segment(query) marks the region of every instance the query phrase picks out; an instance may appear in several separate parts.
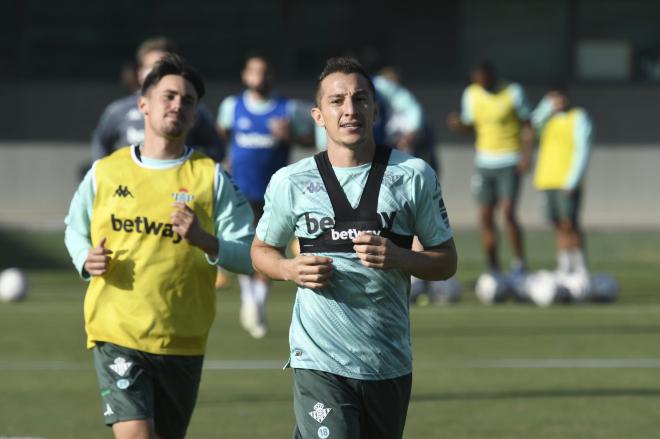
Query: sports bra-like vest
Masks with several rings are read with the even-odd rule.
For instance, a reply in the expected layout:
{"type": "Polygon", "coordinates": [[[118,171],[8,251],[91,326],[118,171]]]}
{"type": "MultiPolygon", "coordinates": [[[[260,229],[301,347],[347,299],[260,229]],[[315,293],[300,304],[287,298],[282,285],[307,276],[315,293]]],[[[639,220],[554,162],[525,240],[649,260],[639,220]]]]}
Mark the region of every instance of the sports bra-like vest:
{"type": "Polygon", "coordinates": [[[398,246],[404,248],[412,248],[413,236],[396,234],[390,230],[382,228],[377,211],[380,189],[392,149],[382,145],[377,145],[374,157],[360,201],[356,208],[352,207],[339,182],[328,158],[327,150],[314,155],[315,161],[333,209],[335,218],[333,227],[324,231],[317,238],[299,238],[300,249],[301,253],[326,253],[331,252],[354,253],[352,239],[361,233],[370,232],[389,239],[398,246]]]}

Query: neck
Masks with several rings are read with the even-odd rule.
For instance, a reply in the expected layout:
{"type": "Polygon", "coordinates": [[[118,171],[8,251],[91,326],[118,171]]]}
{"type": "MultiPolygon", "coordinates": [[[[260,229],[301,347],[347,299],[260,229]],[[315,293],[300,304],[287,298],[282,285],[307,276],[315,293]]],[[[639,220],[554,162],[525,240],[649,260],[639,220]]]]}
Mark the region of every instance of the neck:
{"type": "Polygon", "coordinates": [[[247,92],[248,97],[252,100],[257,101],[264,101],[268,100],[269,96],[269,94],[265,92],[261,92],[256,90],[252,90],[248,89],[247,92]]]}
{"type": "Polygon", "coordinates": [[[337,167],[356,167],[372,161],[375,153],[375,143],[372,138],[362,144],[349,146],[328,142],[328,157],[331,164],[337,167]]]}
{"type": "Polygon", "coordinates": [[[185,140],[184,136],[179,139],[169,139],[157,136],[148,136],[145,131],[145,139],[141,153],[143,157],[160,160],[167,160],[176,159],[182,157],[185,152],[185,140]]]}

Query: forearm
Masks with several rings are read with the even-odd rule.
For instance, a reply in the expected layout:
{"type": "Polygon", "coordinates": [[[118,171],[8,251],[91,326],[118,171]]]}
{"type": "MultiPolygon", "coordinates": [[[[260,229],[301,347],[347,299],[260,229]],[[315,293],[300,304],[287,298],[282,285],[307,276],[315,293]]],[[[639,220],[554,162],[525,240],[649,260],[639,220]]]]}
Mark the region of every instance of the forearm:
{"type": "Polygon", "coordinates": [[[82,279],[87,280],[90,278],[89,274],[85,271],[84,266],[88,252],[91,247],[91,244],[88,236],[83,235],[78,231],[67,225],[65,232],[65,245],[69,253],[77,272],[78,272],[82,279]]]}
{"type": "Polygon", "coordinates": [[[255,237],[251,250],[252,263],[255,270],[263,274],[273,280],[280,280],[278,281],[290,280],[284,268],[288,260],[285,254],[284,248],[278,248],[269,246],[264,243],[255,237]]]}
{"type": "Polygon", "coordinates": [[[400,255],[401,267],[406,273],[424,280],[444,280],[449,278],[455,274],[457,269],[457,253],[453,240],[450,240],[440,246],[420,251],[416,251],[403,249],[400,255]]]}
{"type": "Polygon", "coordinates": [[[250,248],[252,240],[251,236],[248,238],[228,241],[228,240],[218,239],[219,247],[219,252],[216,260],[210,262],[218,265],[228,270],[236,273],[251,274],[253,271],[252,262],[250,256],[250,248]]]}

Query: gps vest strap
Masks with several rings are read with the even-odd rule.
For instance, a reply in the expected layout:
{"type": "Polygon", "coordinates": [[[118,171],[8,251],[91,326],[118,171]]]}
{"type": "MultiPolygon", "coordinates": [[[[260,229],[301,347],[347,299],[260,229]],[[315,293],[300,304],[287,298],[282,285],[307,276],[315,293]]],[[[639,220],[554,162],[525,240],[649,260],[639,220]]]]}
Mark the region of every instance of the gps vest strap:
{"type": "Polygon", "coordinates": [[[352,240],[356,233],[368,231],[387,238],[400,247],[411,248],[413,236],[395,234],[389,230],[382,229],[377,210],[380,189],[392,149],[382,145],[377,145],[367,180],[357,208],[352,207],[334,172],[326,151],[316,154],[314,158],[318,169],[334,211],[335,221],[334,226],[330,229],[325,230],[317,238],[299,238],[300,249],[301,253],[310,252],[354,252],[352,240]]]}

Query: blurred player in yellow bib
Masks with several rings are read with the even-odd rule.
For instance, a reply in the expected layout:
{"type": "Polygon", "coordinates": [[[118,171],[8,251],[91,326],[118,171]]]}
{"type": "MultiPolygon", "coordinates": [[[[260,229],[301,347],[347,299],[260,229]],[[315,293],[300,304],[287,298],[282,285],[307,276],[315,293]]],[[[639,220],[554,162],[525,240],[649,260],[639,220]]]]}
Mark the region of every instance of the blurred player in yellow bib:
{"type": "Polygon", "coordinates": [[[571,106],[565,86],[557,85],[551,87],[532,114],[532,120],[540,138],[540,147],[534,177],[534,186],[545,194],[546,215],[555,228],[557,252],[558,273],[587,273],[583,247],[583,239],[579,221],[579,214],[582,197],[582,188],[590,154],[593,128],[589,117],[584,109],[571,106]]]}
{"type": "Polygon", "coordinates": [[[484,62],[476,67],[471,74],[472,84],[465,89],[462,97],[461,114],[453,113],[448,116],[448,124],[451,129],[466,133],[474,132],[476,136],[475,174],[473,178],[473,189],[480,205],[480,224],[482,232],[482,245],[487,258],[488,267],[491,272],[498,273],[501,269],[497,254],[497,236],[495,224],[495,213],[498,206],[502,209],[509,239],[511,243],[514,257],[511,266],[513,275],[523,275],[526,267],[522,231],[516,215],[516,208],[522,176],[526,173],[529,167],[533,132],[529,121],[530,113],[522,87],[516,83],[507,83],[498,81],[494,68],[490,63],[484,62]]]}

